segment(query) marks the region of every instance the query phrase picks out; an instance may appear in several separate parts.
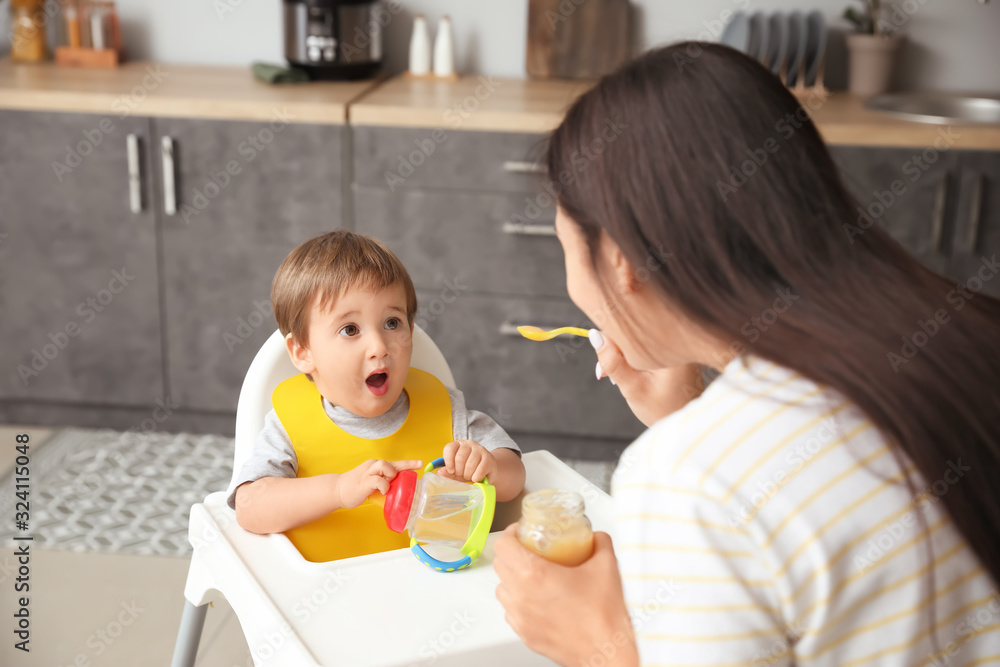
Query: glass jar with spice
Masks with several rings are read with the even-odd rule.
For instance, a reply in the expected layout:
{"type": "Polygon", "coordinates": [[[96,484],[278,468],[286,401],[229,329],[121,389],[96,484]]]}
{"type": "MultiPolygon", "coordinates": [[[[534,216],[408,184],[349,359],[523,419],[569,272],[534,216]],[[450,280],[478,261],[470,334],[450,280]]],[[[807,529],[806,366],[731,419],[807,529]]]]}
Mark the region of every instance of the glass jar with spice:
{"type": "Polygon", "coordinates": [[[26,62],[35,62],[45,60],[47,56],[46,33],[46,16],[44,8],[44,0],[11,0],[11,60],[26,62]]]}

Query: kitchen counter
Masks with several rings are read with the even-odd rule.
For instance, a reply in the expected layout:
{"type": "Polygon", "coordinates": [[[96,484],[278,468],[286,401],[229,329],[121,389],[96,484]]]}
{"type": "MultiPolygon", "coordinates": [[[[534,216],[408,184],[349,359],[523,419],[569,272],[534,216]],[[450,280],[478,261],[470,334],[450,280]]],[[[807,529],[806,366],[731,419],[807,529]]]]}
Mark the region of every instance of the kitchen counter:
{"type": "Polygon", "coordinates": [[[138,62],[128,62],[114,69],[96,69],[61,67],[50,63],[15,63],[4,57],[0,62],[0,108],[123,115],[194,117],[239,120],[269,120],[279,111],[293,122],[328,124],[346,123],[348,105],[379,82],[374,80],[357,82],[323,82],[304,85],[269,85],[256,80],[249,67],[220,67],[138,62]]]}
{"type": "MultiPolygon", "coordinates": [[[[481,77],[463,77],[456,83],[407,80],[403,77],[393,78],[372,89],[351,105],[349,111],[351,124],[405,127],[440,127],[456,129],[521,132],[547,132],[556,126],[573,100],[592,86],[594,82],[545,82],[481,77]]],[[[947,127],[903,120],[863,108],[863,99],[837,91],[825,99],[819,95],[805,94],[800,101],[811,114],[825,140],[832,144],[875,146],[923,147],[941,145],[941,134],[947,127]]],[[[952,133],[946,136],[951,148],[1000,150],[1000,125],[955,125],[952,133]]]]}
{"type": "Polygon", "coordinates": [[[351,105],[349,112],[351,124],[405,127],[438,127],[454,129],[535,133],[548,132],[556,127],[573,101],[594,84],[590,81],[533,81],[502,78],[481,75],[461,77],[457,82],[409,80],[403,76],[395,77],[372,89],[351,105]]]}
{"type": "MultiPolygon", "coordinates": [[[[112,70],[59,67],[51,63],[18,64],[0,58],[0,108],[154,116],[195,117],[241,120],[264,120],[273,118],[277,109],[292,117],[293,122],[401,127],[421,127],[504,132],[543,133],[554,129],[571,103],[594,84],[586,81],[535,81],[468,75],[454,82],[409,80],[405,77],[357,82],[327,82],[273,86],[255,80],[249,68],[130,62],[112,70]]],[[[1000,150],[1000,125],[934,125],[908,121],[865,109],[861,99],[839,91],[825,98],[810,94],[800,99],[828,143],[843,145],[914,147],[942,146],[945,141],[949,148],[1000,150]]]]}

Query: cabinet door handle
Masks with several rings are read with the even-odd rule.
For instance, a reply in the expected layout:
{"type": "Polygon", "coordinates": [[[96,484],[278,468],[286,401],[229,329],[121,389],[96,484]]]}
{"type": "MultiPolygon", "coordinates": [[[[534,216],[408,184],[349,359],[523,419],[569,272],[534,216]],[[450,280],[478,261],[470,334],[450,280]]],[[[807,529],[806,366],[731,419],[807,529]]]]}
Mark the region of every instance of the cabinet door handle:
{"type": "Polygon", "coordinates": [[[141,213],[142,209],[141,186],[141,166],[139,158],[139,153],[138,136],[133,133],[127,134],[127,156],[128,178],[130,209],[133,214],[141,213]]]}
{"type": "Polygon", "coordinates": [[[935,252],[940,251],[940,245],[943,229],[946,206],[948,195],[948,186],[949,174],[946,172],[943,177],[937,191],[932,216],[932,220],[930,240],[930,251],[935,252]]]}
{"type": "Polygon", "coordinates": [[[515,173],[544,173],[548,170],[543,164],[535,162],[517,161],[505,161],[502,166],[506,172],[515,173]]]}
{"type": "Polygon", "coordinates": [[[163,178],[164,210],[165,214],[171,216],[176,214],[176,203],[174,161],[173,143],[172,138],[168,136],[163,136],[161,142],[163,178]]]}
{"type": "Polygon", "coordinates": [[[971,198],[969,226],[966,242],[966,251],[970,254],[975,253],[978,242],[978,236],[981,219],[981,214],[984,183],[984,174],[978,174],[974,183],[971,198]]]}
{"type": "Polygon", "coordinates": [[[514,235],[541,236],[556,236],[556,229],[554,224],[524,224],[507,221],[503,225],[502,229],[505,234],[514,235]]]}

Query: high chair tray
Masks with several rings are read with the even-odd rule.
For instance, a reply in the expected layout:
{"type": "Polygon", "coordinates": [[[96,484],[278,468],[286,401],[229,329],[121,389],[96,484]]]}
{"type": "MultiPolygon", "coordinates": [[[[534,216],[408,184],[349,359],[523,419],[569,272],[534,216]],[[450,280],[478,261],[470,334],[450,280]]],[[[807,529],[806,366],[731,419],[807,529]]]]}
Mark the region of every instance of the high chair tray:
{"type": "MultiPolygon", "coordinates": [[[[496,534],[491,535],[482,556],[471,567],[455,573],[439,573],[423,565],[406,549],[319,564],[305,561],[284,535],[255,536],[239,527],[223,493],[215,493],[192,507],[189,536],[195,551],[184,597],[197,606],[219,598],[220,591],[238,615],[256,665],[295,665],[396,666],[432,663],[440,667],[534,666],[555,664],[527,649],[504,620],[504,610],[494,596],[499,581],[492,567],[496,534]]],[[[526,474],[525,493],[544,488],[562,488],[582,493],[594,529],[612,532],[612,498],[547,451],[535,451],[523,455],[526,474]]],[[[521,497],[498,505],[492,530],[499,531],[519,518],[521,497]]]]}

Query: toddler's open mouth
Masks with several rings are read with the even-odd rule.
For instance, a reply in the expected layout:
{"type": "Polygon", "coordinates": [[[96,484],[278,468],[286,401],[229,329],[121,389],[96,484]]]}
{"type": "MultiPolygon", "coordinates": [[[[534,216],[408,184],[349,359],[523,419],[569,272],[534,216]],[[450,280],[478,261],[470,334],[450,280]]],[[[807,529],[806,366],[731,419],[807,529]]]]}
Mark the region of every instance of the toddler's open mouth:
{"type": "Polygon", "coordinates": [[[381,369],[378,369],[367,377],[366,384],[374,396],[382,396],[386,394],[388,390],[388,372],[381,369]]]}

